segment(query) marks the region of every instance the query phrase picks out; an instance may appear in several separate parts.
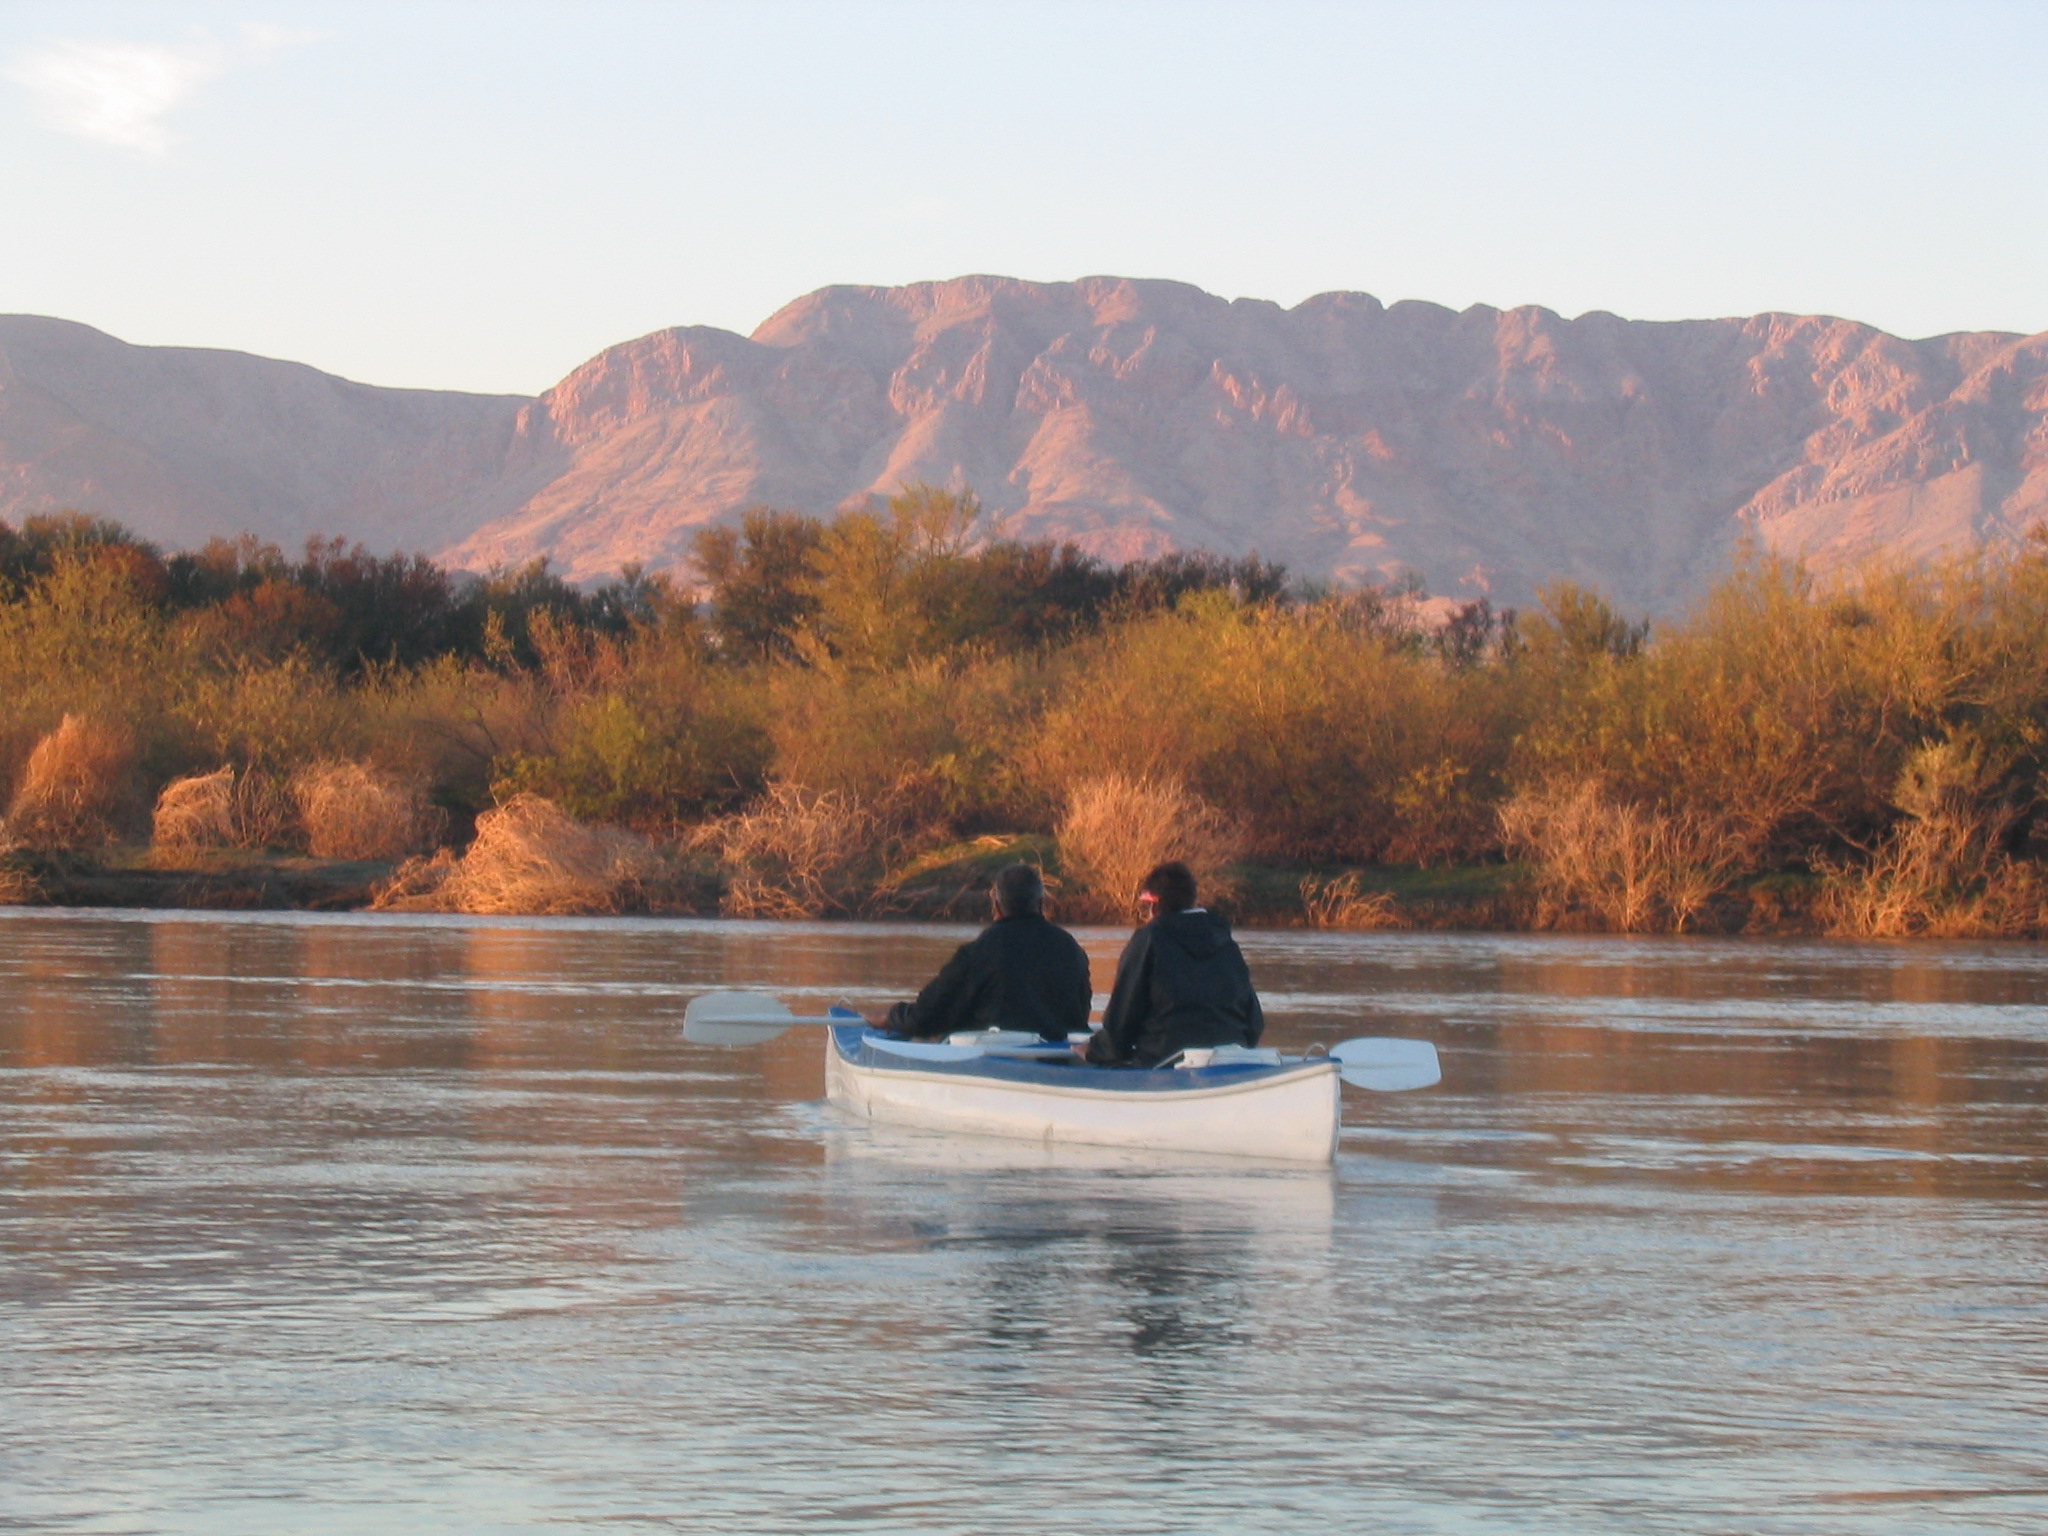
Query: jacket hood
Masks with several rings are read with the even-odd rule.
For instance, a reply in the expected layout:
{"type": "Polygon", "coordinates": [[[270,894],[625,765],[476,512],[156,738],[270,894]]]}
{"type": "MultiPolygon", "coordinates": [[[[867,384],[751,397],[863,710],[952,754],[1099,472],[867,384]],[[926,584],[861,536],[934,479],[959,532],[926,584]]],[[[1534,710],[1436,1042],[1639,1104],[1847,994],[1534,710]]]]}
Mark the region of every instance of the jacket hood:
{"type": "Polygon", "coordinates": [[[1196,959],[1205,959],[1219,952],[1230,942],[1230,931],[1227,921],[1212,911],[1189,911],[1162,914],[1152,920],[1158,939],[1174,944],[1196,959]]]}

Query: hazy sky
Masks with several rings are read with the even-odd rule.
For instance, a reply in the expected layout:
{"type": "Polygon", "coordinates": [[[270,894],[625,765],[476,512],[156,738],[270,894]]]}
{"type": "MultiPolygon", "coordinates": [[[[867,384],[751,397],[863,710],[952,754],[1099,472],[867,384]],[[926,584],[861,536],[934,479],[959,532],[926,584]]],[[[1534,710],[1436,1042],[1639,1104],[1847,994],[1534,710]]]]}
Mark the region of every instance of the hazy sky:
{"type": "Polygon", "coordinates": [[[602,346],[673,323],[751,329],[784,302],[825,283],[894,283],[984,271],[1052,280],[1096,273],[1164,277],[1291,304],[1322,290],[1671,318],[1775,309],[1840,313],[1913,336],[1967,328],[2048,330],[2048,0],[1574,4],[1059,3],[997,0],[684,3],[46,3],[0,3],[0,311],[59,314],[140,342],[216,345],[292,358],[375,383],[538,391],[602,346]]]}

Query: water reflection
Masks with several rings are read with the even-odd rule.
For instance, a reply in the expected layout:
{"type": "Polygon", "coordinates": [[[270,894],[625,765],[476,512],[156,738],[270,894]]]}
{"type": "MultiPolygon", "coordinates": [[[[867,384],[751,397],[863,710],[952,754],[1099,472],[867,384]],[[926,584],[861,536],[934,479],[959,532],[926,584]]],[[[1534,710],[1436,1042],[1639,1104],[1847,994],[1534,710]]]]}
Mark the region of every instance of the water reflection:
{"type": "MultiPolygon", "coordinates": [[[[2047,1520],[2048,963],[2033,949],[1257,933],[1246,941],[1283,1045],[1378,1031],[1427,1035],[1444,1050],[1446,1084],[1427,1094],[1347,1097],[1344,1150],[1334,1171],[1279,1170],[979,1141],[847,1124],[822,1106],[821,1042],[798,1031],[762,1051],[702,1052],[679,1044],[682,1005],[710,985],[876,1003],[916,985],[960,938],[947,928],[24,914],[0,916],[0,1520],[26,1530],[549,1530],[591,1522],[645,1530],[2035,1531],[2047,1520]]],[[[1122,935],[1087,936],[1103,984],[1122,935]]]]}
{"type": "Polygon", "coordinates": [[[1216,1352],[1245,1339],[1247,1320],[1258,1313],[1258,1277],[1328,1262],[1335,1214],[1335,1176],[1330,1170],[1252,1167],[1240,1162],[950,1137],[900,1128],[826,1125],[826,1205],[839,1219],[869,1231],[896,1231],[907,1244],[985,1255],[974,1292],[951,1302],[978,1308],[991,1344],[1037,1340],[1062,1328],[1103,1325],[1136,1355],[1216,1352]],[[1078,1296],[1112,1297],[1112,1311],[1099,1319],[1079,1314],[1078,1296]]]}

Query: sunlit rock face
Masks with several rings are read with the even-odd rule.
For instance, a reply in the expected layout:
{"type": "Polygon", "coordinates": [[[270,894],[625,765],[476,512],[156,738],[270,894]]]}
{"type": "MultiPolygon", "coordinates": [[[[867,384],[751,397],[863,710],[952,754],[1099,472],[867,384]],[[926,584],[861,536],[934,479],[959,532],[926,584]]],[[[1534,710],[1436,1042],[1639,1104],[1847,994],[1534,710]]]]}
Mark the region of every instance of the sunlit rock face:
{"type": "MultiPolygon", "coordinates": [[[[1713,580],[1745,537],[1833,570],[1874,555],[1914,558],[2010,538],[2048,513],[2048,338],[1980,333],[1909,342],[1845,320],[1784,315],[1667,323],[1378,301],[1364,294],[1325,294],[1293,307],[1221,299],[1180,283],[1099,278],[1052,285],[978,277],[896,288],[831,287],[796,301],[745,338],[709,327],[668,330],[608,349],[533,402],[367,389],[280,364],[216,353],[176,353],[188,370],[210,358],[327,395],[298,411],[319,424],[303,451],[251,406],[212,419],[183,404],[143,443],[87,385],[72,386],[70,410],[95,425],[61,445],[34,403],[15,407],[13,374],[0,371],[0,516],[60,483],[104,493],[94,507],[179,540],[207,518],[177,498],[216,462],[225,481],[254,463],[305,482],[296,502],[265,515],[248,494],[214,501],[221,528],[267,517],[436,550],[472,568],[548,555],[575,578],[604,578],[628,561],[677,566],[699,527],[759,503],[829,514],[917,479],[975,489],[1011,536],[1068,538],[1116,560],[1186,547],[1266,554],[1310,575],[1354,582],[1416,572],[1437,592],[1519,602],[1556,576],[1592,583],[1634,609],[1671,612],[1713,580]],[[381,424],[372,463],[344,449],[367,415],[381,424]]],[[[136,371],[119,382],[147,417],[161,388],[136,371]]],[[[8,322],[0,322],[0,369],[14,357],[8,322]]]]}

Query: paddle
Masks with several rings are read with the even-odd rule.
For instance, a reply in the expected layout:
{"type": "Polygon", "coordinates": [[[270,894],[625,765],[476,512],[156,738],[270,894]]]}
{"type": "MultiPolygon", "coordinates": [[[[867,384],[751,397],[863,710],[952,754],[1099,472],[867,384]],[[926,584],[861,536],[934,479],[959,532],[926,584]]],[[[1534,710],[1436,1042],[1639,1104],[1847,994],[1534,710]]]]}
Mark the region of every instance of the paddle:
{"type": "MultiPolygon", "coordinates": [[[[766,1043],[798,1025],[831,1025],[858,1022],[858,1016],[849,1013],[798,1017],[779,999],[757,992],[727,991],[704,994],[693,1000],[685,1010],[684,1037],[692,1043],[710,1045],[750,1045],[766,1043]]],[[[1343,1082],[1378,1092],[1397,1092],[1430,1086],[1442,1080],[1436,1048],[1427,1041],[1384,1037],[1370,1037],[1347,1040],[1330,1049],[1329,1058],[1338,1063],[1343,1082]]],[[[902,1056],[962,1062],[988,1053],[981,1046],[876,1040],[876,1047],[902,1056]]]]}
{"type": "Polygon", "coordinates": [[[684,1038],[692,1043],[712,1045],[751,1045],[769,1042],[793,1026],[858,1023],[858,1018],[826,1016],[798,1017],[780,1000],[760,993],[733,991],[707,993],[693,1000],[685,1009],[684,1038]]]}
{"type": "Polygon", "coordinates": [[[1350,1085],[1379,1092],[1399,1092],[1433,1085],[1441,1080],[1441,1068],[1434,1045],[1426,1041],[1386,1037],[1348,1039],[1330,1049],[1329,1057],[1339,1063],[1341,1080],[1350,1085]]]}

